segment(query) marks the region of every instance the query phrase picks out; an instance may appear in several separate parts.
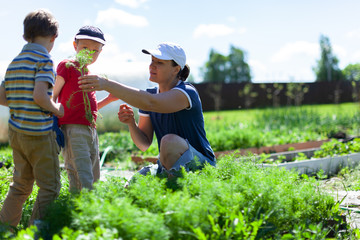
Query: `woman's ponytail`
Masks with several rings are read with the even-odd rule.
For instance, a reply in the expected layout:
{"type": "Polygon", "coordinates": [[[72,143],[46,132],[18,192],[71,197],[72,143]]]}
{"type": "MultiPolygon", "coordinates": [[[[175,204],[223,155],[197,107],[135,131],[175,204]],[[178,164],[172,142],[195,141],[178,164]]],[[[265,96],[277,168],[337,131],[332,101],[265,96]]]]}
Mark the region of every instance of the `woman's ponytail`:
{"type": "Polygon", "coordinates": [[[188,77],[190,73],[190,68],[187,63],[184,67],[178,74],[179,79],[183,81],[187,81],[186,80],[188,77]]]}

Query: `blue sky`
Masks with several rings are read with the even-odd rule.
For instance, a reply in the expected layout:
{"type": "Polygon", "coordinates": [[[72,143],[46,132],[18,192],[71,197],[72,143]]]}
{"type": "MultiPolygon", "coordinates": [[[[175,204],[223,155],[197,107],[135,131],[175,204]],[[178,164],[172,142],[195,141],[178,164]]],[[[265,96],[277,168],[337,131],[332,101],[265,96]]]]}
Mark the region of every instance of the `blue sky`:
{"type": "Polygon", "coordinates": [[[25,42],[22,38],[23,30],[22,22],[27,13],[38,8],[45,8],[50,10],[58,20],[60,25],[60,34],[51,53],[55,63],[74,54],[72,43],[74,35],[81,26],[88,24],[100,27],[105,34],[107,42],[98,60],[91,68],[94,73],[105,74],[130,85],[146,87],[150,57],[140,52],[144,48],[154,48],[159,43],[165,41],[176,42],[185,49],[193,78],[197,81],[201,81],[202,77],[200,69],[208,59],[211,48],[222,54],[227,55],[231,44],[246,51],[254,82],[263,82],[314,81],[315,76],[312,70],[320,56],[319,39],[321,34],[328,36],[332,45],[334,54],[340,59],[339,67],[343,68],[350,63],[360,63],[360,16],[358,12],[360,8],[360,0],[304,0],[300,1],[278,0],[269,1],[263,0],[244,1],[240,0],[185,0],[181,1],[161,0],[91,0],[84,1],[22,0],[12,0],[2,4],[0,11],[1,35],[0,41],[2,48],[0,56],[0,78],[4,76],[5,70],[10,61],[18,54],[25,42]]]}

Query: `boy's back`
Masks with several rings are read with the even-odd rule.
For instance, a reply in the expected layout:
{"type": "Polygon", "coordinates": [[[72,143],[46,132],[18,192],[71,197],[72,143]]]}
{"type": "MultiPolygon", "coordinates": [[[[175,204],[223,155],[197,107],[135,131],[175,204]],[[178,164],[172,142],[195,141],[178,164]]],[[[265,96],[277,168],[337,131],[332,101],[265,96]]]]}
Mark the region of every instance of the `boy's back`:
{"type": "MultiPolygon", "coordinates": [[[[21,53],[12,61],[7,70],[5,77],[5,87],[8,105],[10,109],[10,113],[9,126],[18,132],[30,135],[44,135],[49,133],[52,128],[52,117],[49,112],[43,109],[35,103],[33,95],[35,83],[37,81],[44,81],[49,83],[49,87],[53,85],[55,76],[52,60],[44,47],[38,44],[28,43],[30,44],[25,45],[21,53]]],[[[50,97],[52,93],[52,88],[49,88],[47,93],[50,97]]]]}
{"type": "Polygon", "coordinates": [[[63,106],[52,101],[51,96],[55,76],[52,61],[49,54],[53,47],[58,33],[58,23],[51,13],[45,10],[38,10],[28,14],[24,21],[24,39],[28,42],[23,48],[21,52],[8,67],[5,78],[0,87],[0,104],[9,106],[10,110],[9,129],[9,142],[13,152],[14,170],[12,182],[0,212],[0,222],[16,227],[21,219],[23,204],[31,193],[35,181],[39,189],[29,224],[35,223],[44,217],[48,206],[58,195],[61,187],[58,155],[59,147],[56,142],[56,134],[52,131],[53,118],[52,114],[60,117],[64,115],[63,106]]]}

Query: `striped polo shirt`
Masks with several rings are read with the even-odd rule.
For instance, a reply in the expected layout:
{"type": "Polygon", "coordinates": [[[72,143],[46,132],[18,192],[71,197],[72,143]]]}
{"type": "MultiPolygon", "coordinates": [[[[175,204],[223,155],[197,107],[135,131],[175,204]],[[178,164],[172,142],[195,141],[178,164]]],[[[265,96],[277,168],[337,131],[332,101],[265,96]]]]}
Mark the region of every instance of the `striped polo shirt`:
{"type": "Polygon", "coordinates": [[[22,133],[35,136],[48,134],[52,127],[53,122],[52,117],[49,112],[42,108],[34,102],[33,94],[34,90],[35,82],[44,81],[49,83],[49,88],[47,92],[50,99],[52,94],[52,88],[54,84],[55,74],[52,60],[46,48],[41,45],[32,43],[28,43],[23,48],[21,52],[10,64],[7,69],[4,82],[5,82],[4,86],[6,91],[6,97],[10,111],[9,126],[16,131],[22,133]]]}

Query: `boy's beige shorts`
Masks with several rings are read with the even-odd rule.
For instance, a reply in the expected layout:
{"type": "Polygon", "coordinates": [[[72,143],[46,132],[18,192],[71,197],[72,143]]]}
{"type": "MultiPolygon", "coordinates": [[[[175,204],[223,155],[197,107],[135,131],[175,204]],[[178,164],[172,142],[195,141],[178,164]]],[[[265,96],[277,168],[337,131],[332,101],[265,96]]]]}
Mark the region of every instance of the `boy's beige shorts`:
{"type": "Polygon", "coordinates": [[[70,191],[78,191],[83,188],[92,189],[94,182],[100,179],[100,164],[98,136],[95,128],[89,126],[76,124],[67,124],[62,126],[61,125],[65,138],[65,147],[62,152],[65,162],[65,167],[68,174],[70,191]]]}
{"type": "Polygon", "coordinates": [[[10,126],[9,128],[9,139],[10,145],[13,150],[14,169],[13,176],[13,181],[10,185],[10,188],[0,213],[0,221],[4,223],[8,223],[13,226],[17,226],[21,218],[22,212],[22,208],[24,203],[32,192],[34,181],[39,188],[30,221],[30,225],[35,220],[44,217],[46,209],[51,202],[58,196],[61,186],[58,154],[60,149],[56,141],[56,135],[52,130],[48,135],[40,136],[31,136],[14,131],[10,126]]]}

